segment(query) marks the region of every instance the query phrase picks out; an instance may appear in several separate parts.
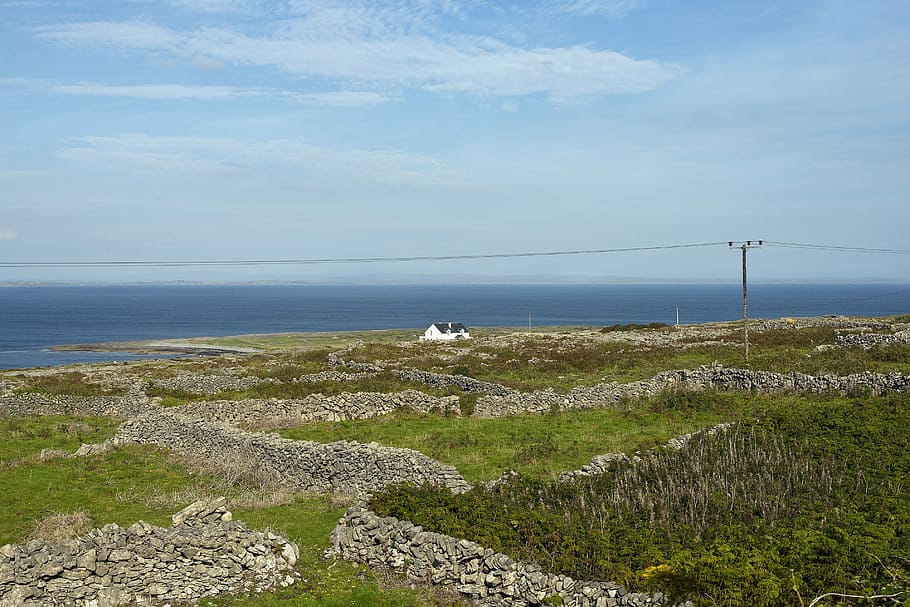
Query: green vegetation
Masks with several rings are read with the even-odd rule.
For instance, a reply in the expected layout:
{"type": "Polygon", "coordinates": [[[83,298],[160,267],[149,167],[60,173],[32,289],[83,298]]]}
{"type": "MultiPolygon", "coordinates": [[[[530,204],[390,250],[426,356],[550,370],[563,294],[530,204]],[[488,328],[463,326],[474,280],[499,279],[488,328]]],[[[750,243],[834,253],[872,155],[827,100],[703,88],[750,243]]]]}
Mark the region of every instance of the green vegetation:
{"type": "Polygon", "coordinates": [[[202,603],[209,606],[306,607],[326,605],[377,605],[383,607],[422,607],[453,604],[447,601],[436,602],[432,592],[390,588],[397,580],[345,563],[329,563],[320,558],[330,532],[343,513],[345,503],[334,503],[330,498],[302,496],[247,478],[234,485],[208,473],[203,462],[188,462],[149,446],[121,447],[113,452],[86,458],[40,461],[37,456],[42,448],[51,447],[73,451],[83,442],[95,442],[110,437],[117,426],[113,420],[56,416],[41,418],[0,418],[0,495],[4,496],[0,514],[0,544],[25,541],[43,521],[60,513],[87,513],[93,526],[115,523],[126,526],[140,519],[160,526],[170,525],[170,515],[192,501],[226,494],[237,517],[255,528],[268,528],[286,535],[301,547],[300,567],[306,581],[292,588],[246,597],[217,599],[202,603]]]}
{"type": "Polygon", "coordinates": [[[27,387],[18,389],[18,393],[39,393],[51,395],[65,395],[81,397],[106,396],[118,396],[124,394],[124,390],[89,382],[83,373],[73,371],[44,375],[27,377],[23,375],[18,376],[27,381],[27,387]]]}
{"type": "MultiPolygon", "coordinates": [[[[665,342],[644,346],[605,336],[621,335],[629,331],[582,331],[580,335],[568,335],[554,331],[523,333],[519,337],[499,338],[443,344],[394,343],[368,344],[353,349],[345,358],[361,362],[388,360],[404,361],[407,366],[440,373],[455,373],[524,390],[552,388],[563,392],[578,386],[589,386],[608,381],[627,382],[646,379],[666,369],[692,368],[717,362],[725,366],[784,373],[795,371],[810,374],[830,374],[845,375],[867,371],[910,373],[910,346],[899,344],[877,347],[868,352],[860,348],[834,348],[818,351],[815,346],[835,344],[838,331],[830,327],[785,328],[751,332],[750,337],[750,362],[744,364],[740,332],[735,323],[729,323],[710,338],[695,336],[679,340],[682,346],[665,342]]],[[[646,335],[660,331],[637,331],[646,335]]]]}
{"type": "Polygon", "coordinates": [[[371,505],[380,514],[401,517],[435,531],[468,538],[516,557],[541,564],[544,569],[586,579],[615,579],[637,589],[658,588],[702,605],[793,605],[830,590],[861,595],[893,589],[906,591],[910,582],[910,432],[910,398],[906,395],[867,399],[813,398],[757,404],[757,420],[744,421],[733,431],[695,438],[679,451],[663,450],[636,462],[615,462],[608,473],[564,484],[526,478],[489,492],[480,488],[459,497],[431,488],[400,487],[374,497],[371,505]]]}
{"type": "Polygon", "coordinates": [[[37,456],[44,448],[73,452],[82,444],[100,442],[112,436],[120,422],[111,418],[102,418],[59,416],[48,416],[44,417],[24,417],[0,418],[0,470],[13,465],[21,460],[37,456]]]}
{"type": "MultiPolygon", "coordinates": [[[[544,569],[587,579],[613,579],[638,590],[659,590],[700,605],[808,605],[814,597],[830,591],[861,595],[907,592],[910,553],[910,395],[875,398],[806,397],[704,392],[670,392],[609,408],[486,419],[468,418],[482,395],[403,382],[390,371],[350,382],[298,383],[295,378],[329,369],[327,354],[346,348],[343,359],[473,377],[525,390],[551,388],[558,391],[605,382],[646,379],[664,370],[714,364],[742,368],[741,322],[685,333],[657,325],[587,328],[481,329],[476,340],[442,344],[416,343],[417,330],[196,339],[190,343],[255,348],[259,353],[164,361],[141,361],[96,373],[90,366],[58,372],[13,372],[4,376],[18,393],[83,396],[122,395],[114,374],[129,382],[220,372],[279,380],[244,390],[206,396],[159,388],[148,391],[169,406],[206,399],[301,398],[310,393],[390,392],[413,388],[438,396],[457,395],[459,410],[430,414],[402,411],[376,419],[310,424],[280,431],[285,437],[320,441],[353,440],[413,448],[458,468],[469,481],[480,484],[517,469],[519,478],[492,491],[479,488],[458,497],[430,488],[397,487],[374,497],[375,509],[539,563],[544,569]],[[643,453],[641,460],[613,462],[606,474],[556,484],[558,472],[579,468],[594,456],[610,452],[643,453]],[[659,448],[670,438],[728,421],[739,422],[735,430],[710,436],[699,435],[678,452],[659,448]]],[[[43,536],[69,524],[71,531],[113,522],[126,526],[140,519],[166,526],[172,513],[195,500],[225,494],[236,517],[257,528],[271,528],[301,545],[300,585],[251,597],[222,598],[202,602],[207,607],[295,607],[355,605],[418,607],[459,604],[457,597],[408,588],[395,576],[321,558],[330,532],[347,504],[337,499],[299,495],[247,462],[194,461],[148,447],[124,447],[89,458],[41,460],[44,448],[71,451],[114,435],[117,419],[55,416],[0,419],[0,544],[43,536]]],[[[865,371],[910,373],[910,346],[901,343],[863,348],[820,348],[836,342],[836,328],[794,327],[752,332],[749,369],[843,375],[865,371]]]]}
{"type": "Polygon", "coordinates": [[[632,452],[657,446],[676,436],[724,421],[748,416],[760,403],[767,407],[771,401],[766,397],[750,399],[738,394],[703,392],[680,396],[668,392],[642,406],[627,405],[613,409],[594,409],[488,419],[454,417],[450,418],[403,411],[379,418],[338,422],[324,422],[283,430],[279,433],[286,438],[324,442],[351,440],[415,449],[443,462],[455,466],[469,482],[490,481],[511,469],[532,477],[546,479],[561,471],[579,468],[595,455],[610,452],[632,452]]]}
{"type": "MultiPolygon", "coordinates": [[[[454,387],[443,389],[430,387],[424,384],[404,381],[387,372],[350,381],[340,382],[331,381],[266,383],[258,384],[242,390],[230,390],[212,394],[198,394],[177,388],[153,387],[146,389],[147,395],[155,397],[161,397],[163,406],[175,406],[194,401],[265,399],[273,398],[282,399],[301,399],[309,395],[318,393],[328,396],[354,392],[367,392],[390,393],[408,390],[416,390],[435,396],[462,395],[461,391],[454,387]]],[[[276,369],[276,373],[282,373],[287,367],[276,369]]]]}

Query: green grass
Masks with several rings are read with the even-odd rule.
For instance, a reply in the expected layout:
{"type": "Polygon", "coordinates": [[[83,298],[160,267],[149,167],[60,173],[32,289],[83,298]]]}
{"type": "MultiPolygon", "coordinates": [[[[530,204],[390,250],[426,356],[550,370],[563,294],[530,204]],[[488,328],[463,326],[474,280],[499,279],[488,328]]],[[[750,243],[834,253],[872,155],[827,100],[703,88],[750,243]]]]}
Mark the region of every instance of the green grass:
{"type": "Polygon", "coordinates": [[[339,350],[361,341],[380,342],[414,341],[423,329],[399,329],[397,330],[333,332],[260,334],[220,337],[201,337],[189,339],[168,340],[173,343],[208,344],[229,347],[253,348],[265,352],[277,352],[318,350],[322,349],[339,350]]]}
{"type": "MultiPolygon", "coordinates": [[[[420,383],[403,381],[387,372],[378,375],[344,382],[327,381],[288,383],[263,383],[240,390],[229,390],[210,395],[193,393],[182,389],[161,387],[153,387],[146,389],[146,394],[155,397],[161,397],[163,406],[174,406],[194,401],[224,400],[267,399],[271,398],[284,399],[301,399],[312,394],[322,394],[328,396],[354,392],[366,392],[389,393],[411,390],[417,390],[435,396],[442,396],[461,393],[460,390],[434,388],[420,383]]],[[[288,375],[287,366],[274,367],[275,374],[288,375]]]]}
{"type": "Polygon", "coordinates": [[[108,418],[74,417],[68,416],[48,416],[42,418],[28,417],[0,418],[0,469],[7,467],[22,459],[37,457],[43,448],[49,448],[72,452],[79,448],[84,443],[97,443],[111,437],[119,424],[119,420],[108,418]]]}
{"type": "MultiPolygon", "coordinates": [[[[346,563],[328,564],[320,556],[345,506],[323,497],[285,496],[254,486],[230,486],[161,450],[131,447],[88,458],[39,461],[36,456],[45,447],[73,452],[82,443],[100,442],[115,432],[116,420],[57,416],[42,418],[0,418],[0,543],[21,542],[41,519],[55,512],[89,511],[96,526],[113,521],[126,526],[140,519],[167,526],[172,513],[199,496],[227,495],[236,517],[254,528],[273,528],[301,545],[301,585],[252,597],[222,598],[202,603],[211,607],[295,607],[355,605],[422,607],[453,602],[428,592],[400,589],[400,582],[346,563]]],[[[544,486],[560,471],[578,468],[599,453],[644,450],[679,435],[724,421],[760,419],[767,424],[802,411],[803,417],[777,426],[790,441],[811,435],[822,455],[890,468],[898,497],[908,478],[904,460],[896,454],[906,446],[906,399],[879,400],[865,413],[863,401],[722,393],[670,393],[613,408],[488,419],[435,416],[402,411],[377,419],[317,424],[281,431],[286,437],[323,441],[348,439],[416,449],[458,468],[470,482],[492,480],[511,468],[519,471],[531,486],[544,486]]],[[[147,381],[186,372],[206,374],[227,366],[245,368],[244,374],[286,381],[326,369],[326,354],[356,345],[344,359],[362,362],[398,360],[403,367],[466,375],[527,390],[550,387],[563,391],[600,382],[644,380],[664,370],[720,363],[729,367],[743,367],[740,328],[729,322],[728,344],[690,347],[660,347],[644,350],[605,334],[593,328],[484,329],[475,332],[481,339],[453,344],[416,344],[417,330],[202,338],[188,341],[257,348],[261,353],[124,364],[121,372],[147,381]]],[[[785,527],[806,541],[795,546],[772,525],[757,545],[752,531],[728,529],[701,552],[678,553],[664,547],[656,560],[653,524],[619,530],[609,542],[627,542],[641,551],[624,573],[632,582],[645,584],[643,566],[669,562],[676,573],[703,571],[703,579],[685,583],[724,586],[718,575],[732,575],[742,589],[756,587],[771,575],[749,578],[738,564],[753,563],[758,573],[773,571],[775,585],[783,583],[773,560],[793,559],[781,550],[802,550],[808,562],[793,571],[798,588],[812,587],[802,579],[848,569],[851,561],[868,560],[860,548],[875,552],[899,536],[894,553],[905,554],[907,529],[900,501],[881,501],[873,490],[867,502],[882,505],[872,522],[858,519],[865,505],[847,510],[838,502],[825,504],[828,519],[804,518],[805,527],[785,527]],[[865,534],[845,551],[832,542],[838,532],[859,527],[865,534]],[[826,550],[845,559],[830,566],[818,555],[826,550]]],[[[785,329],[750,334],[750,369],[845,374],[867,371],[910,373],[910,346],[897,344],[871,349],[841,348],[820,352],[814,346],[834,343],[836,332],[830,328],[785,329]]],[[[459,394],[466,409],[472,396],[398,381],[390,374],[356,382],[263,387],[221,394],[212,398],[298,398],[310,392],[389,391],[416,388],[436,395],[459,394]]],[[[26,384],[24,391],[92,397],[119,393],[78,373],[65,371],[54,375],[12,376],[26,384]]],[[[500,522],[508,529],[491,540],[493,547],[501,547],[524,515],[476,521],[476,528],[495,535],[500,522]]],[[[170,406],[203,397],[163,389],[158,392],[170,406]]],[[[574,505],[543,521],[548,536],[574,505]]],[[[570,558],[579,557],[579,545],[559,548],[570,558]]],[[[882,572],[869,570],[856,575],[878,581],[882,572]]],[[[859,487],[871,477],[867,476],[845,477],[859,487]]],[[[582,561],[598,567],[596,558],[582,555],[582,561]]],[[[864,580],[851,580],[842,587],[858,587],[864,580]]]]}
{"type": "MultiPolygon", "coordinates": [[[[114,420],[64,417],[0,419],[0,497],[0,544],[23,542],[39,520],[52,514],[87,511],[97,527],[112,522],[126,527],[140,519],[161,526],[169,526],[171,515],[198,496],[223,494],[229,497],[249,492],[249,488],[225,486],[219,479],[186,469],[179,460],[164,451],[146,446],[119,447],[116,451],[93,457],[39,461],[35,457],[42,448],[51,446],[71,451],[78,447],[80,441],[102,440],[112,434],[116,425],[114,420]]],[[[434,603],[430,594],[403,589],[385,593],[373,572],[345,563],[332,564],[321,559],[331,531],[343,513],[344,507],[324,497],[301,496],[289,503],[267,507],[232,507],[236,517],[254,528],[268,528],[284,534],[301,547],[300,573],[306,581],[292,588],[264,593],[258,596],[219,599],[202,604],[231,606],[306,607],[321,605],[368,605],[414,607],[428,607],[434,603]]]]}
{"type": "MultiPolygon", "coordinates": [[[[669,591],[673,600],[693,599],[697,605],[780,607],[805,603],[829,590],[864,595],[910,590],[910,491],[907,484],[910,472],[910,395],[898,394],[875,398],[845,398],[825,396],[754,403],[756,416],[729,432],[697,437],[680,450],[664,450],[637,462],[614,462],[604,474],[562,485],[526,478],[491,491],[480,488],[458,496],[435,488],[396,487],[372,497],[371,506],[379,514],[404,518],[433,531],[470,539],[525,561],[536,562],[549,571],[583,579],[612,579],[636,589],[669,591]]],[[[692,406],[690,395],[681,392],[663,400],[670,411],[692,406]]]]}
{"type": "Polygon", "coordinates": [[[281,435],[289,438],[322,442],[353,440],[414,449],[455,467],[471,482],[492,481],[510,468],[530,477],[549,478],[563,470],[578,469],[595,455],[613,452],[633,452],[662,444],[673,437],[748,414],[759,403],[770,404],[771,398],[758,397],[749,399],[737,394],[705,392],[689,395],[685,404],[671,404],[675,396],[670,392],[626,409],[598,409],[487,419],[450,417],[401,412],[375,419],[320,423],[279,431],[281,435]]]}
{"type": "Polygon", "coordinates": [[[16,391],[20,393],[39,393],[53,395],[64,395],[84,397],[103,396],[118,396],[126,393],[123,389],[106,386],[87,381],[84,373],[73,371],[66,371],[58,373],[36,376],[19,375],[18,377],[26,381],[26,386],[16,391]]]}

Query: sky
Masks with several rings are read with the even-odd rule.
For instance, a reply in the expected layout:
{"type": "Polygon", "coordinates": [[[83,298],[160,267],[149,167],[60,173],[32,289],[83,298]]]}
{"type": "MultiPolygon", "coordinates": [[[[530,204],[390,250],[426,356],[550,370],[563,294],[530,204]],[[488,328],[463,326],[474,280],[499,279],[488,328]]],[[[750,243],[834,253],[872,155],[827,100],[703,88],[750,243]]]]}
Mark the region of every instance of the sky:
{"type": "MultiPolygon", "coordinates": [[[[479,0],[92,0],[0,0],[0,262],[250,260],[463,255],[605,249],[751,240],[910,250],[910,4],[906,0],[842,1],[563,0],[511,2],[479,0]]],[[[304,281],[343,282],[572,281],[577,282],[740,281],[741,254],[722,245],[686,249],[500,259],[295,265],[284,266],[27,268],[0,267],[0,281],[304,281]]],[[[907,254],[820,251],[767,246],[748,253],[751,281],[910,281],[907,254]]]]}

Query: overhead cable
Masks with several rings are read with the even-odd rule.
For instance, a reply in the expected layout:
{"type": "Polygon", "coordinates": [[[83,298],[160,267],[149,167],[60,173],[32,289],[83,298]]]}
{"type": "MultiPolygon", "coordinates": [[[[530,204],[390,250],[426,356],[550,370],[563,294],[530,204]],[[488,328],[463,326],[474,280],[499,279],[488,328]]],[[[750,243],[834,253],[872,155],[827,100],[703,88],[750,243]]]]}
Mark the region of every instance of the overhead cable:
{"type": "Polygon", "coordinates": [[[720,242],[598,249],[484,254],[422,256],[332,258],[294,259],[211,260],[181,261],[141,261],[135,260],[113,261],[69,261],[0,262],[0,267],[5,268],[64,267],[98,267],[145,266],[168,267],[205,266],[250,266],[283,265],[346,264],[430,261],[465,260],[583,255],[664,250],[727,245],[726,241],[720,242]]]}
{"type": "Polygon", "coordinates": [[[850,252],[875,253],[906,254],[910,254],[910,250],[906,249],[881,248],[865,247],[858,247],[835,245],[827,245],[771,241],[765,240],[764,244],[771,247],[792,248],[801,249],[850,252]]]}

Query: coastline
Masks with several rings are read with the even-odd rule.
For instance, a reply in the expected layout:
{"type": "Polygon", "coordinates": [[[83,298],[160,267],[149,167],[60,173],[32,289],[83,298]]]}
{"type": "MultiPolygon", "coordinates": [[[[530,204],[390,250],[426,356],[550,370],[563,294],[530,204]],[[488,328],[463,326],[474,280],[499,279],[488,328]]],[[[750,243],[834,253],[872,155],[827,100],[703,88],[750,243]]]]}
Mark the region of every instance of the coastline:
{"type": "Polygon", "coordinates": [[[122,353],[144,355],[154,355],[158,354],[175,355],[185,354],[200,355],[242,354],[259,352],[253,348],[220,346],[211,344],[199,344],[183,343],[176,340],[170,341],[109,342],[55,345],[47,349],[54,352],[89,352],[122,353]]]}

